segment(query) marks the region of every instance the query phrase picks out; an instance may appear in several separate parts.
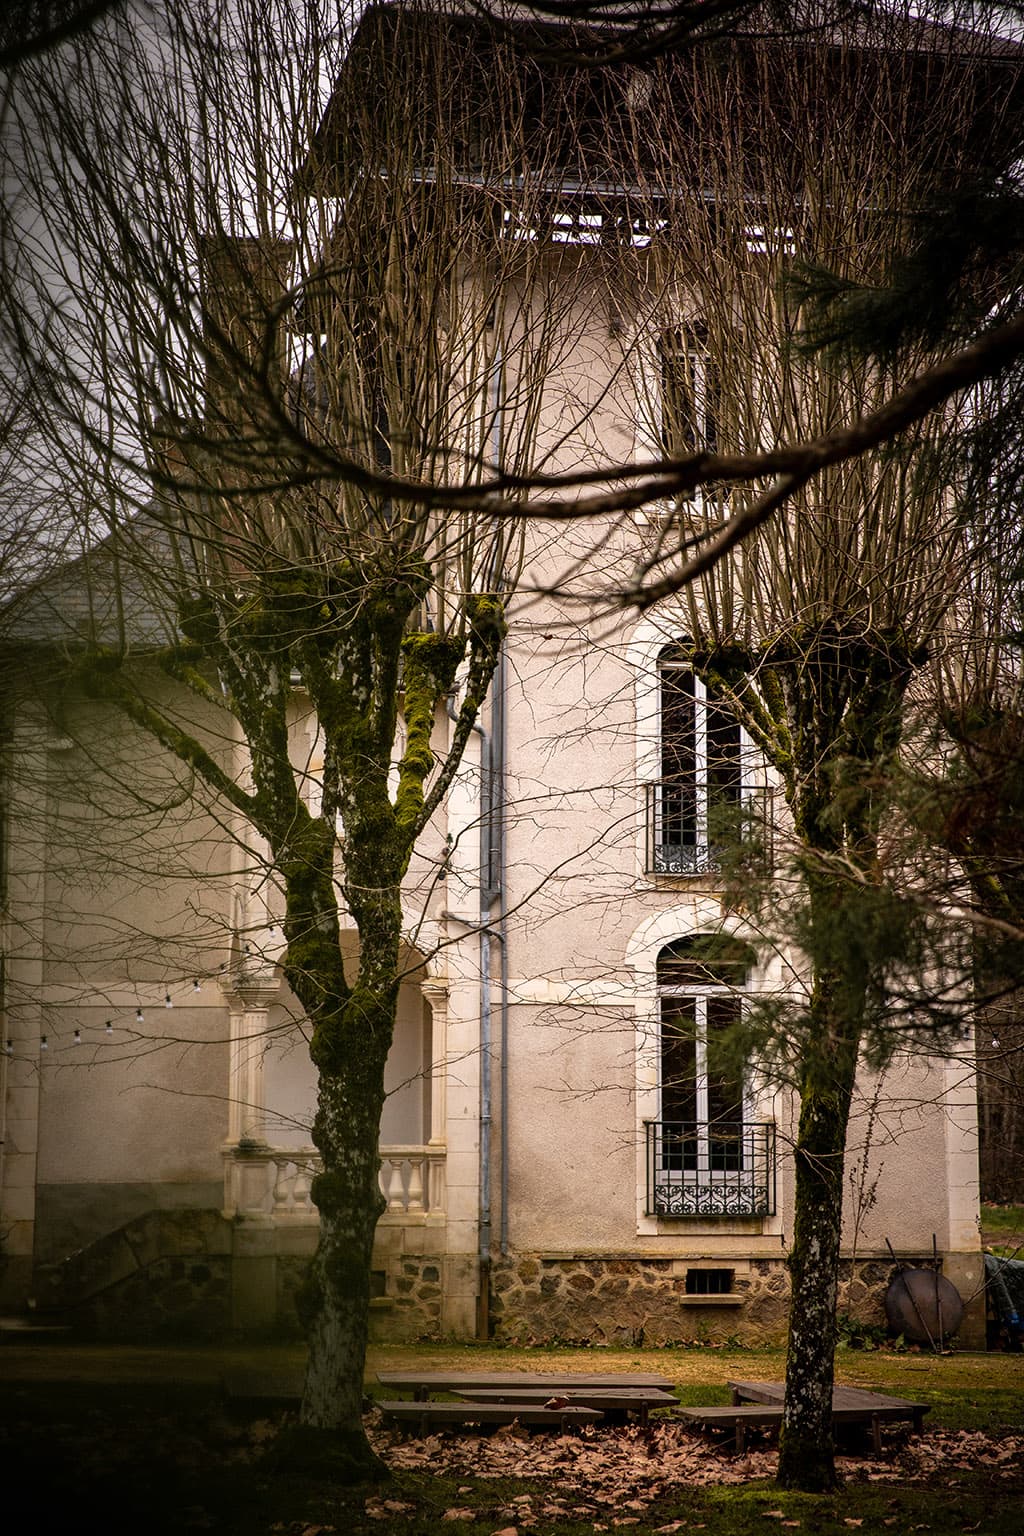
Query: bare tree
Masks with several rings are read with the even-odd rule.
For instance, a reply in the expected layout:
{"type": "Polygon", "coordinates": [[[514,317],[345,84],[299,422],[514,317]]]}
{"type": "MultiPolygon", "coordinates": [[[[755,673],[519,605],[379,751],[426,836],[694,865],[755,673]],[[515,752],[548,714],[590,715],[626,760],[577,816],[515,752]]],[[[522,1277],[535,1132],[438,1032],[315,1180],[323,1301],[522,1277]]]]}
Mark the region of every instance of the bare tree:
{"type": "Polygon", "coordinates": [[[896,956],[879,944],[879,769],[897,748],[914,675],[945,624],[964,539],[935,473],[931,411],[1019,355],[1024,323],[1013,317],[939,363],[923,348],[900,382],[878,365],[843,372],[793,352],[801,313],[779,279],[796,252],[871,280],[908,207],[1000,131],[1001,60],[897,21],[793,44],[769,36],[659,60],[629,89],[605,92],[563,70],[553,87],[543,63],[454,19],[415,12],[396,51],[393,10],[371,12],[347,53],[320,11],[212,5],[200,20],[191,5],[137,30],[104,30],[25,78],[7,124],[7,341],[31,367],[34,431],[73,481],[87,535],[103,534],[166,621],[171,643],[150,649],[160,672],[221,723],[216,748],[132,661],[133,634],[117,580],[106,626],[75,661],[75,684],[120,708],[202,781],[277,888],[286,943],[280,963],[310,1022],[321,1093],[314,1137],[324,1163],[313,1189],[323,1228],[310,1290],[311,1352],[302,1417],[310,1427],[343,1432],[355,1464],[367,1461],[359,1417],[384,1063],[393,1026],[408,865],[454,777],[498,658],[506,597],[554,524],[577,522],[566,571],[533,568],[528,581],[593,601],[665,602],[666,631],[775,765],[793,817],[812,985],[791,1037],[802,1097],[792,1339],[781,1479],[796,1486],[829,1487],[832,1349],[845,1133],[858,1056],[882,1022],[880,977],[896,956]],[[594,406],[563,389],[551,427],[552,382],[598,298],[618,339],[615,380],[639,383],[649,451],[613,461],[586,437],[594,406]],[[314,706],[325,745],[317,805],[289,757],[288,712],[296,678],[314,706]],[[358,971],[343,964],[339,931],[346,912],[361,936],[358,971]],[[653,508],[639,570],[632,512],[653,508]],[[458,685],[461,700],[448,733],[442,705],[458,685]]]}
{"type": "Polygon", "coordinates": [[[518,525],[488,516],[485,484],[498,458],[508,478],[529,477],[554,449],[536,444],[545,382],[569,352],[595,291],[583,253],[512,237],[508,189],[529,170],[517,217],[528,222],[551,146],[525,137],[524,78],[498,45],[482,70],[471,40],[411,17],[397,66],[386,11],[363,27],[349,53],[319,6],[174,6],[129,28],[99,22],[85,40],[23,73],[6,122],[5,340],[30,375],[34,453],[45,454],[83,545],[92,614],[61,673],[61,687],[116,706],[194,780],[265,885],[285,943],[276,959],[307,1020],[320,1089],[313,1138],[323,1165],[313,1184],[321,1234],[304,1301],[311,1345],[301,1419],[357,1470],[373,1464],[360,1421],[372,1240],[379,1211],[377,1135],[402,962],[406,874],[456,773],[494,672],[523,551],[518,525]],[[323,769],[291,760],[289,726],[297,689],[316,713],[323,769]],[[502,102],[493,140],[479,153],[479,123],[490,99],[502,102]],[[358,963],[345,963],[339,933],[349,923],[359,934],[358,963]],[[462,489],[457,509],[439,513],[449,483],[462,489]]]}
{"type": "MultiPolygon", "coordinates": [[[[779,1475],[783,1485],[815,1490],[834,1484],[830,1435],[835,1314],[845,1143],[858,1063],[864,1054],[877,1063],[906,1038],[902,1028],[887,1031],[887,975],[908,965],[912,944],[883,864],[884,770],[897,752],[925,660],[965,618],[956,599],[972,552],[937,453],[943,420],[906,430],[890,448],[823,467],[814,479],[782,473],[777,492],[757,502],[730,479],[671,502],[635,583],[645,606],[676,591],[680,567],[691,578],[677,607],[664,613],[666,636],[762,751],[781,781],[794,833],[789,873],[801,888],[794,932],[810,971],[806,998],[782,1016],[782,1055],[800,1090],[787,1391],[779,1475]],[[731,533],[747,519],[761,530],[737,548],[731,533]],[[786,511],[767,524],[761,514],[786,500],[786,511]]],[[[837,420],[870,419],[892,393],[892,374],[878,362],[840,363],[796,351],[802,316],[784,275],[798,259],[868,286],[883,274],[902,221],[943,183],[1015,143],[1012,78],[982,38],[922,31],[915,19],[889,16],[866,28],[838,26],[823,40],[738,39],[734,46],[663,63],[637,112],[635,181],[651,185],[651,293],[661,339],[650,377],[649,431],[672,456],[737,443],[755,451],[799,435],[826,442],[837,420]]],[[[930,371],[924,347],[904,365],[930,371]]]]}

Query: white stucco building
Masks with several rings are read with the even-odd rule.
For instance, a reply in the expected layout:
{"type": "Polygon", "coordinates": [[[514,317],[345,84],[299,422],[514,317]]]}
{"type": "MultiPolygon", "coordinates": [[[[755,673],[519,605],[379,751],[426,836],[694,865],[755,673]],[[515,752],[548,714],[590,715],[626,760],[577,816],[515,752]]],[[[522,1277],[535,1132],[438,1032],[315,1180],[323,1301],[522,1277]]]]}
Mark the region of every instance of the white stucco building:
{"type": "MultiPolygon", "coordinates": [[[[724,885],[714,811],[747,804],[784,847],[787,822],[777,784],[749,741],[679,656],[688,609],[672,598],[643,616],[564,600],[560,573],[596,544],[594,525],[538,530],[521,595],[511,600],[504,662],[459,776],[409,872],[406,958],[380,1145],[385,1211],[376,1234],[374,1323],[385,1335],[612,1342],[778,1337],[786,1327],[786,1250],[792,1234],[794,1095],[754,1071],[715,1066],[713,1042],[755,995],[797,994],[804,983],[794,953],[771,947],[724,885]]],[[[3,1301],[11,1309],[32,1298],[107,1334],[295,1330],[293,1293],[316,1238],[310,1131],[316,1089],[301,1010],[280,977],[280,913],[253,851],[140,731],[30,660],[41,643],[71,652],[86,626],[84,593],[110,592],[105,553],[56,577],[25,609],[11,636],[4,789],[3,1301]]],[[[846,1183],[846,1306],[876,1318],[892,1261],[938,1256],[968,1306],[962,1338],[984,1337],[974,1081],[962,1058],[899,1057],[880,1082],[865,1072],[851,1124],[846,1183]]],[[[550,468],[629,461],[690,432],[703,447],[715,429],[708,339],[691,320],[668,329],[655,298],[649,188],[626,219],[637,263],[632,315],[607,284],[559,365],[543,420],[550,468]],[[575,436],[556,406],[573,396],[575,436]]],[[[552,224],[560,258],[589,259],[610,219],[608,187],[588,199],[566,181],[552,224]]],[[[624,519],[605,548],[610,573],[634,564],[662,527],[660,510],[624,519]]],[[[300,685],[293,696],[292,758],[317,796],[318,729],[300,685]]],[[[245,775],[243,745],[181,703],[232,775],[245,775]]],[[[132,609],[140,667],[163,631],[146,591],[132,609]]],[[[435,722],[439,752],[452,726],[444,711],[435,722]]]]}

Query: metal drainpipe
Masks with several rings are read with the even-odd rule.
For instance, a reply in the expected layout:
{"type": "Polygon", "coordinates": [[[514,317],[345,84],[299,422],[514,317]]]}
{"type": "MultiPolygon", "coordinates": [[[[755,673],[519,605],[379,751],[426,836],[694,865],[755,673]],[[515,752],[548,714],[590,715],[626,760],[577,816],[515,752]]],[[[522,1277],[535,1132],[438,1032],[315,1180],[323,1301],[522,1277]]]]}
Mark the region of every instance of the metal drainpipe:
{"type": "Polygon", "coordinates": [[[506,863],[505,772],[506,764],[506,655],[504,646],[500,652],[495,680],[493,734],[494,765],[493,774],[494,813],[497,821],[496,855],[497,917],[497,934],[500,944],[499,1014],[500,1072],[499,1104],[500,1108],[500,1251],[503,1258],[508,1252],[509,1225],[508,1218],[508,1053],[509,991],[507,929],[507,901],[505,885],[506,863]]]}
{"type": "MultiPolygon", "coordinates": [[[[507,677],[506,650],[503,644],[499,654],[492,690],[492,726],[488,815],[490,826],[489,843],[491,884],[489,910],[497,903],[497,921],[495,936],[500,944],[499,1005],[500,1220],[499,1231],[500,1254],[504,1257],[508,1251],[508,959],[507,933],[505,780],[507,748],[506,737],[506,691],[507,677]]],[[[503,349],[499,332],[496,336],[491,381],[492,407],[492,452],[495,466],[501,466],[503,455],[504,404],[503,399],[503,349]]],[[[500,590],[503,584],[501,570],[494,570],[494,590],[500,590]]]]}
{"type": "Polygon", "coordinates": [[[491,1088],[491,1049],[492,1043],[490,911],[493,899],[491,880],[492,778],[492,737],[478,725],[480,737],[479,951],[480,981],[480,1117],[478,1259],[480,1285],[477,1316],[477,1336],[483,1341],[489,1337],[490,1256],[492,1212],[490,1191],[492,1109],[491,1088]]]}
{"type": "MultiPolygon", "coordinates": [[[[478,869],[479,895],[480,1047],[478,1258],[480,1285],[477,1307],[477,1337],[485,1340],[489,1334],[489,1278],[492,1217],[490,1196],[492,1111],[491,1056],[492,1035],[490,913],[495,895],[491,881],[492,847],[492,737],[478,721],[471,727],[480,740],[480,815],[478,869]]],[[[457,720],[457,712],[449,699],[447,710],[450,719],[457,720]]]]}
{"type": "MultiPolygon", "coordinates": [[[[508,977],[504,886],[504,858],[505,648],[499,654],[492,695],[492,733],[475,721],[473,729],[480,739],[479,952],[480,980],[480,1121],[478,1255],[480,1285],[477,1314],[477,1335],[484,1340],[490,1336],[489,1307],[492,1219],[490,1186],[492,1141],[492,1078],[491,913],[496,901],[500,902],[497,938],[501,947],[500,985],[501,1107],[501,1252],[507,1252],[507,1093],[506,1048],[508,1025],[508,977]]],[[[495,464],[500,463],[502,448],[502,350],[498,343],[492,368],[493,440],[495,464]]],[[[500,586],[500,571],[491,572],[495,589],[500,586]]],[[[449,702],[449,715],[455,719],[455,711],[449,702]]]]}

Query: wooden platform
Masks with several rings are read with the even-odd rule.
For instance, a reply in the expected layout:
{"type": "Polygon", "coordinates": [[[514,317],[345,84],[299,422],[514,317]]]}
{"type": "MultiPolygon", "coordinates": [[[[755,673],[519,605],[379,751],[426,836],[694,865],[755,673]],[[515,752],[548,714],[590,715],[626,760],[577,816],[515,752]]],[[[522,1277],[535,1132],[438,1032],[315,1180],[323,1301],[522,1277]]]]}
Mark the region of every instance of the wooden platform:
{"type": "MultiPolygon", "coordinates": [[[[733,1397],[733,1405],[681,1406],[674,1416],[706,1428],[719,1427],[734,1427],[737,1452],[744,1450],[747,1426],[772,1426],[781,1424],[785,1391],[785,1382],[729,1381],[733,1397]]],[[[912,1422],[913,1433],[920,1433],[928,1405],[859,1388],[836,1386],[833,1392],[832,1424],[862,1424],[870,1427],[876,1455],[881,1452],[881,1424],[888,1422],[912,1422]]]]}
{"type": "Polygon", "coordinates": [[[422,1435],[428,1434],[432,1428],[447,1425],[504,1425],[517,1422],[525,1425],[562,1431],[603,1420],[602,1411],[577,1404],[556,1408],[547,1408],[534,1404],[507,1404],[476,1402],[456,1403],[405,1399],[377,1404],[385,1419],[412,1427],[422,1435]]]}
{"type": "Polygon", "coordinates": [[[580,1386],[575,1379],[571,1386],[553,1389],[549,1387],[523,1386],[495,1388],[462,1388],[455,1394],[469,1401],[542,1406],[553,1398],[565,1399],[572,1405],[599,1409],[607,1419],[623,1421],[633,1413],[645,1424],[651,1408],[676,1408],[679,1402],[673,1393],[658,1387],[580,1386]]]}
{"type": "Polygon", "coordinates": [[[410,1392],[417,1400],[426,1400],[437,1393],[461,1393],[479,1390],[543,1390],[549,1393],[597,1388],[620,1389],[656,1389],[667,1392],[674,1392],[674,1383],[665,1377],[653,1374],[607,1373],[468,1372],[464,1371],[441,1372],[386,1371],[378,1373],[377,1378],[381,1385],[397,1392],[410,1392]]]}
{"type": "Polygon", "coordinates": [[[701,1428],[709,1429],[725,1427],[734,1429],[736,1451],[741,1453],[745,1448],[747,1427],[779,1426],[783,1412],[782,1407],[750,1404],[740,1405],[714,1405],[698,1406],[684,1405],[677,1408],[673,1417],[701,1428]]]}

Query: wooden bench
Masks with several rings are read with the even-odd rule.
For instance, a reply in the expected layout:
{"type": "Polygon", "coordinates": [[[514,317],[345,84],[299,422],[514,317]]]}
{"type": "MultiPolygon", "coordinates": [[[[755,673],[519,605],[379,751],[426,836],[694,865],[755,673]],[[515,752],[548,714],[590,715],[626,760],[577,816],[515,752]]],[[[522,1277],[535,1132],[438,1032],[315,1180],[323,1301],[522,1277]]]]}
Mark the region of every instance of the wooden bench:
{"type": "Polygon", "coordinates": [[[756,1405],[752,1404],[738,1405],[677,1406],[673,1417],[706,1429],[732,1426],[735,1432],[735,1448],[738,1453],[744,1452],[746,1442],[746,1431],[748,1426],[764,1427],[781,1425],[783,1410],[781,1406],[756,1405]]]}
{"type": "MultiPolygon", "coordinates": [[[[861,1388],[836,1385],[833,1390],[832,1423],[859,1423],[870,1425],[875,1453],[881,1453],[881,1424],[887,1422],[911,1422],[913,1434],[922,1433],[924,1416],[929,1410],[929,1405],[861,1388]]],[[[782,1407],[785,1395],[785,1382],[729,1381],[734,1404],[751,1403],[782,1407]]]]}
{"type": "Polygon", "coordinates": [[[663,1376],[645,1373],[584,1373],[480,1372],[453,1371],[447,1372],[384,1371],[378,1373],[377,1380],[383,1386],[397,1392],[410,1392],[417,1400],[425,1400],[437,1393],[457,1393],[480,1390],[544,1390],[549,1395],[590,1388],[625,1389],[641,1388],[673,1392],[675,1383],[663,1376]]]}
{"type": "Polygon", "coordinates": [[[456,1395],[474,1402],[483,1402],[542,1406],[554,1397],[567,1399],[571,1405],[599,1409],[609,1421],[616,1419],[624,1421],[631,1412],[637,1415],[641,1423],[647,1423],[650,1408],[675,1408],[679,1404],[674,1394],[661,1388],[649,1387],[613,1387],[597,1386],[581,1387],[574,1381],[572,1387],[556,1388],[529,1386],[474,1388],[460,1388],[456,1395]]]}
{"type": "Polygon", "coordinates": [[[456,1403],[405,1399],[377,1404],[386,1420],[413,1426],[420,1435],[427,1435],[433,1427],[448,1425],[505,1425],[516,1422],[526,1425],[563,1431],[569,1428],[601,1422],[603,1415],[601,1411],[579,1405],[550,1409],[537,1405],[472,1402],[456,1403]]]}

